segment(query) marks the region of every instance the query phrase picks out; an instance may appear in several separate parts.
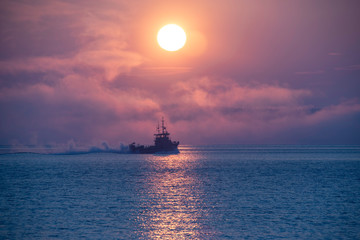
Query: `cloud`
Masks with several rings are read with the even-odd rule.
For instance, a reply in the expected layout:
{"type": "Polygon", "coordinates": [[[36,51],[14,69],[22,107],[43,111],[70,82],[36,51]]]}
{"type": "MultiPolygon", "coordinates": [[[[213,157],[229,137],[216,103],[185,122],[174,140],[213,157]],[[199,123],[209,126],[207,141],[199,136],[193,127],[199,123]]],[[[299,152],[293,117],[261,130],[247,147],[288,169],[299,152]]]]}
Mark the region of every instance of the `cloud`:
{"type": "Polygon", "coordinates": [[[313,96],[309,90],[299,89],[291,89],[275,85],[263,85],[243,86],[231,79],[220,79],[208,77],[194,78],[177,82],[167,92],[157,95],[156,87],[144,89],[134,88],[125,89],[109,88],[95,80],[89,80],[86,87],[81,87],[83,79],[67,78],[61,86],[50,86],[43,84],[37,84],[21,89],[8,89],[2,92],[0,100],[0,107],[6,117],[1,119],[0,130],[3,143],[16,143],[49,144],[54,145],[72,140],[82,144],[95,145],[102,141],[107,141],[112,144],[125,143],[136,141],[151,143],[151,137],[157,120],[163,115],[168,121],[169,129],[175,138],[185,143],[262,143],[270,141],[271,137],[281,132],[285,135],[291,134],[293,128],[317,126],[343,116],[355,114],[360,112],[360,105],[356,99],[338,104],[319,108],[309,105],[303,104],[304,99],[313,96]]]}
{"type": "Polygon", "coordinates": [[[280,113],[287,110],[292,111],[298,107],[297,102],[301,99],[312,94],[307,90],[293,90],[278,86],[263,85],[249,86],[242,86],[230,79],[214,79],[207,77],[196,79],[192,79],[180,82],[172,88],[169,94],[174,97],[168,99],[162,106],[170,114],[172,121],[191,120],[196,119],[203,120],[209,118],[218,118],[231,119],[235,122],[246,122],[250,119],[255,120],[260,119],[263,121],[273,118],[278,118],[280,113]]]}
{"type": "Polygon", "coordinates": [[[326,73],[322,70],[317,70],[315,71],[309,71],[295,72],[295,74],[300,75],[314,75],[326,73]]]}
{"type": "MultiPolygon", "coordinates": [[[[18,22],[23,23],[20,27],[24,27],[26,21],[31,21],[29,29],[23,29],[23,32],[29,32],[31,38],[27,39],[27,46],[35,45],[34,51],[41,53],[45,48],[49,51],[43,56],[31,56],[34,54],[23,55],[18,58],[7,58],[0,61],[0,72],[15,74],[19,72],[56,72],[63,75],[76,74],[86,77],[90,73],[94,73],[99,74],[98,78],[102,77],[106,80],[110,81],[118,75],[129,72],[135,67],[141,65],[144,60],[140,54],[128,50],[126,40],[125,31],[121,29],[126,27],[123,25],[124,17],[119,17],[119,12],[111,9],[102,7],[94,9],[96,6],[89,5],[85,10],[77,3],[70,4],[60,1],[51,1],[51,4],[46,1],[39,5],[33,4],[7,2],[6,6],[11,17],[8,21],[10,26],[8,28],[18,22]],[[72,40],[69,47],[62,42],[53,41],[57,37],[62,35],[69,36],[72,40]],[[59,25],[59,21],[62,32],[47,34],[52,27],[59,25]],[[37,47],[39,40],[45,44],[37,47]],[[66,23],[65,18],[72,20],[66,23]],[[59,48],[63,51],[53,51],[59,48]]],[[[9,32],[9,37],[19,40],[21,32],[9,32]]],[[[14,56],[21,53],[10,53],[14,56]]],[[[23,54],[30,50],[22,52],[23,54]]]]}
{"type": "Polygon", "coordinates": [[[313,113],[307,114],[304,119],[301,123],[307,125],[320,124],[330,119],[354,113],[359,113],[360,111],[360,103],[356,100],[358,99],[351,99],[353,100],[348,100],[336,105],[330,105],[318,110],[313,113]]]}
{"type": "MultiPolygon", "coordinates": [[[[311,128],[345,116],[349,116],[360,113],[360,104],[356,99],[325,107],[317,107],[303,103],[305,99],[312,96],[311,91],[302,89],[291,89],[275,85],[263,85],[243,86],[230,79],[215,79],[207,77],[180,82],[172,88],[171,97],[161,106],[176,127],[178,135],[183,136],[196,135],[189,141],[196,142],[216,143],[220,142],[227,143],[254,143],[271,141],[271,136],[276,137],[279,133],[282,137],[290,135],[297,128],[311,128]]],[[[306,139],[310,142],[311,136],[310,133],[306,139]]],[[[312,134],[316,135],[316,129],[312,134]]],[[[298,139],[294,135],[292,139],[298,139]]]]}
{"type": "Polygon", "coordinates": [[[142,122],[145,119],[152,119],[154,112],[157,112],[159,108],[156,102],[146,97],[141,97],[141,92],[137,91],[128,92],[119,90],[111,91],[107,88],[103,88],[95,81],[89,81],[86,88],[76,86],[82,85],[82,79],[70,78],[67,83],[60,86],[51,87],[43,84],[39,84],[23,89],[13,89],[2,92],[0,100],[0,107],[6,117],[1,120],[1,126],[2,140],[19,141],[29,142],[36,134],[37,143],[62,142],[74,139],[81,142],[92,143],[97,140],[125,141],[127,140],[123,134],[130,131],[136,127],[136,123],[142,122]]]}
{"type": "Polygon", "coordinates": [[[264,105],[268,106],[287,105],[291,105],[299,98],[312,94],[307,90],[294,90],[278,86],[274,86],[263,84],[258,84],[255,86],[242,86],[236,82],[230,79],[215,79],[207,77],[203,77],[198,79],[191,79],[187,81],[183,81],[174,86],[171,93],[173,95],[182,98],[186,102],[201,107],[223,107],[246,106],[259,106],[264,105]]]}
{"type": "Polygon", "coordinates": [[[331,56],[340,56],[344,54],[337,52],[336,52],[329,52],[328,55],[331,56]]]}
{"type": "Polygon", "coordinates": [[[114,141],[126,141],[123,136],[118,136],[137,128],[136,124],[146,119],[151,119],[153,115],[159,108],[158,104],[147,96],[142,96],[142,89],[134,89],[130,92],[118,88],[112,89],[106,83],[114,80],[117,76],[127,74],[144,62],[144,56],[128,49],[126,31],[127,14],[122,10],[126,4],[113,1],[106,1],[100,6],[89,2],[84,9],[83,2],[69,3],[61,1],[41,1],[37,3],[26,3],[10,1],[4,1],[2,10],[9,16],[4,19],[5,26],[1,34],[6,40],[2,46],[4,50],[0,62],[0,108],[4,118],[0,121],[1,143],[59,144],[74,139],[80,142],[89,144],[95,141],[109,140],[114,141]],[[20,47],[12,48],[12,42],[16,43],[20,47]],[[120,134],[116,133],[113,129],[121,129],[120,134]],[[62,36],[67,36],[70,41],[64,40],[62,36]],[[127,121],[131,122],[123,127],[127,121]],[[59,32],[53,32],[53,28],[59,32]],[[27,39],[23,41],[25,34],[27,39]]]}
{"type": "Polygon", "coordinates": [[[360,64],[356,64],[358,65],[352,65],[340,67],[336,67],[335,70],[342,71],[355,71],[360,70],[360,64]]]}
{"type": "Polygon", "coordinates": [[[106,80],[110,81],[118,75],[130,72],[132,68],[137,66],[142,63],[141,57],[137,54],[120,50],[115,51],[110,49],[108,50],[97,50],[94,48],[91,50],[82,50],[73,56],[67,57],[37,57],[22,59],[4,61],[0,61],[0,73],[6,73],[15,74],[23,72],[44,73],[48,72],[59,73],[64,76],[72,74],[76,74],[86,77],[91,73],[98,74],[98,78],[102,77],[106,80]]]}
{"type": "Polygon", "coordinates": [[[165,67],[144,67],[140,69],[141,70],[136,73],[133,73],[133,74],[141,76],[168,76],[186,73],[190,72],[193,68],[191,67],[184,67],[180,66],[172,67],[167,66],[165,67]]]}
{"type": "MultiPolygon", "coordinates": [[[[203,1],[171,1],[163,5],[158,1],[123,1],[107,0],[100,3],[96,1],[43,1],[29,2],[4,0],[2,5],[0,18],[3,24],[0,33],[0,108],[2,115],[0,122],[0,144],[65,145],[69,142],[80,145],[99,146],[104,140],[115,147],[121,142],[126,144],[133,141],[151,143],[154,128],[158,119],[163,115],[168,121],[169,129],[175,138],[183,143],[250,143],[299,142],[299,128],[309,135],[301,137],[308,140],[317,135],[319,126],[326,125],[329,132],[343,125],[343,120],[349,118],[349,123],[358,120],[359,100],[348,92],[356,91],[356,85],[346,85],[351,81],[339,81],[324,70],[306,71],[295,71],[299,69],[333,69],[333,65],[328,64],[328,55],[338,55],[334,52],[326,54],[322,49],[335,49],[348,54],[336,45],[340,42],[347,46],[347,39],[357,39],[354,33],[342,32],[341,24],[348,26],[346,20],[342,18],[334,24],[335,32],[326,29],[333,15],[331,11],[309,1],[300,8],[295,4],[287,3],[287,12],[278,4],[264,4],[254,1],[237,2],[203,1]],[[181,22],[189,33],[198,33],[202,40],[177,53],[166,53],[156,46],[154,34],[170,18],[181,22]],[[308,13],[310,8],[315,13],[321,10],[325,20],[319,19],[317,14],[311,14],[304,22],[303,13],[308,13]],[[296,80],[296,75],[311,75],[312,83],[296,80]],[[339,94],[339,84],[344,91],[339,94]]],[[[335,68],[337,70],[359,70],[358,65],[335,68]]],[[[344,127],[343,140],[355,133],[344,127]]]]}

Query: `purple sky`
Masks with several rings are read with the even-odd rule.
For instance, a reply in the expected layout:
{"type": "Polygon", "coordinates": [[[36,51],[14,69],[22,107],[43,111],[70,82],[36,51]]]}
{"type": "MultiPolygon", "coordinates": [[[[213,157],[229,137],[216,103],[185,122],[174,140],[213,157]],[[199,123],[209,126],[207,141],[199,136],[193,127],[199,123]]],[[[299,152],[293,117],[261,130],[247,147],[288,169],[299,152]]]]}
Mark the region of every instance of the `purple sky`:
{"type": "Polygon", "coordinates": [[[112,145],[127,144],[133,141],[150,144],[158,120],[164,116],[174,140],[178,140],[183,144],[360,144],[360,1],[336,0],[260,1],[254,0],[144,1],[106,0],[66,1],[38,0],[30,1],[2,0],[0,4],[0,42],[0,144],[19,146],[32,144],[37,146],[75,143],[81,145],[98,145],[104,141],[112,145]],[[165,52],[156,43],[157,30],[169,23],[175,23],[183,27],[189,38],[184,48],[176,52],[165,52]]]}

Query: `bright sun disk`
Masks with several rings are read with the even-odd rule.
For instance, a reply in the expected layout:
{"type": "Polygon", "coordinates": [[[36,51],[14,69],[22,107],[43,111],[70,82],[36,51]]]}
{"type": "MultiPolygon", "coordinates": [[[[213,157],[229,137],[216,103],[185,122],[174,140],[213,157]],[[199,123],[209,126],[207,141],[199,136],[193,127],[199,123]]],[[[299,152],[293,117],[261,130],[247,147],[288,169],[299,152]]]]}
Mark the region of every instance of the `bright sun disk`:
{"type": "Polygon", "coordinates": [[[157,40],[160,47],[168,51],[176,51],[180,49],[185,45],[186,39],[186,34],[184,30],[179,26],[175,24],[169,24],[167,25],[166,25],[160,29],[157,35],[157,40]]]}

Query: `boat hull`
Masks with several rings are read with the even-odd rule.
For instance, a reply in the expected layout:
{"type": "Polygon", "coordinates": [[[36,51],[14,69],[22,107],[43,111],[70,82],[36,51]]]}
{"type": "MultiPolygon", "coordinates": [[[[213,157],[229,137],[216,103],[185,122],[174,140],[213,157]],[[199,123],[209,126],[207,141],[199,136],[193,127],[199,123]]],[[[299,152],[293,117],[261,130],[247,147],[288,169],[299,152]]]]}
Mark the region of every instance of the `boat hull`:
{"type": "Polygon", "coordinates": [[[178,147],[178,143],[176,144],[165,146],[147,146],[141,145],[135,146],[135,144],[130,144],[129,149],[131,153],[144,154],[164,153],[179,153],[178,147]]]}

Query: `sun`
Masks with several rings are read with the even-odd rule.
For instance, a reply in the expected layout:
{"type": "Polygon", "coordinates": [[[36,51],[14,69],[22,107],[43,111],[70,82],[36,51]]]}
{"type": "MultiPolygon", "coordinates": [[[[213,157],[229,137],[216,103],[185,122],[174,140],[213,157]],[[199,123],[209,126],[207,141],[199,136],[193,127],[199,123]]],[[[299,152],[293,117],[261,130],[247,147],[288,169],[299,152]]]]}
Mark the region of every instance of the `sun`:
{"type": "Polygon", "coordinates": [[[157,40],[160,47],[168,51],[176,51],[180,49],[185,45],[186,41],[186,34],[184,30],[179,26],[175,24],[169,24],[167,25],[166,25],[160,29],[157,35],[157,40]]]}

